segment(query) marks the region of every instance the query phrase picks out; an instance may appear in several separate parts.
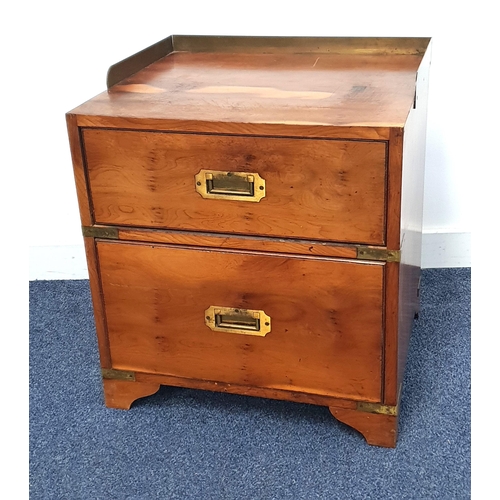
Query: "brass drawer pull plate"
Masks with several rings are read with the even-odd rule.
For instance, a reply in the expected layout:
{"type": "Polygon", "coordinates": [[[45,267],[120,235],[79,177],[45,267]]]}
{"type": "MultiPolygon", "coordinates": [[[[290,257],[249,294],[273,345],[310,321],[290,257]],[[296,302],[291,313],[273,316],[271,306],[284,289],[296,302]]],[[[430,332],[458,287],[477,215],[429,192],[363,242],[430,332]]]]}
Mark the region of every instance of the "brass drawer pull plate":
{"type": "Polygon", "coordinates": [[[265,180],[261,178],[259,174],[255,173],[202,170],[195,176],[195,186],[196,190],[203,198],[210,199],[256,202],[258,202],[265,197],[265,180]]]}
{"type": "Polygon", "coordinates": [[[223,307],[219,306],[211,306],[205,312],[205,323],[213,331],[259,336],[264,336],[271,331],[271,318],[261,310],[253,310],[223,307]]]}

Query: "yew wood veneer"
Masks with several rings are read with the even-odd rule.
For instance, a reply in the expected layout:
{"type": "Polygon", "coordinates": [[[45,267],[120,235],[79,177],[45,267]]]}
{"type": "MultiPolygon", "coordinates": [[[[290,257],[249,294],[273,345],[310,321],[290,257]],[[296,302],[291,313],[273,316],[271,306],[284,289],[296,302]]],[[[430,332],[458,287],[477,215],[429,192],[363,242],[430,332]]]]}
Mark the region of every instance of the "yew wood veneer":
{"type": "Polygon", "coordinates": [[[429,38],[318,38],[171,36],[109,68],[107,90],[66,114],[93,300],[106,406],[127,409],[138,398],[155,393],[161,384],[326,405],[336,418],[360,431],[371,445],[396,446],[399,404],[412,321],[418,310],[426,117],[430,43],[429,38]]]}

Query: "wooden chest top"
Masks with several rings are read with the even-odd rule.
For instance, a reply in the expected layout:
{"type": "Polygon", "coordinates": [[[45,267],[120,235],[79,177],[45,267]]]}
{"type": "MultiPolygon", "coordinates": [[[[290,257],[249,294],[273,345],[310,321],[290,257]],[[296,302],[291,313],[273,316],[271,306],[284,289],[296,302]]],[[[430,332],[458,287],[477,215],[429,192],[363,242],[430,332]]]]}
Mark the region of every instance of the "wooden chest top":
{"type": "Polygon", "coordinates": [[[144,120],[150,120],[149,126],[160,120],[171,130],[272,134],[286,127],[290,135],[319,136],[332,134],[331,126],[343,128],[342,137],[387,138],[386,128],[403,126],[415,100],[417,70],[429,42],[428,38],[289,38],[173,36],[111,67],[108,76],[108,90],[75,109],[71,113],[88,116],[80,124],[92,126],[108,125],[111,118],[121,119],[123,127],[134,125],[146,126],[144,120]]]}

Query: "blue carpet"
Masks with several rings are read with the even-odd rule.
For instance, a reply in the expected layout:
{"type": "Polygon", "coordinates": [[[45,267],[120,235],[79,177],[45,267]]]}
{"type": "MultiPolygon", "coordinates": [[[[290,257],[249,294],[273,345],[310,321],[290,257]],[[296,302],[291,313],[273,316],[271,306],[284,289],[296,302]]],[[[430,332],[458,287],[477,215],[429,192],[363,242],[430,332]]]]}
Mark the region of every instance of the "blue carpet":
{"type": "Polygon", "coordinates": [[[88,281],[30,281],[30,499],[98,500],[201,499],[206,500],[357,499],[470,499],[470,268],[455,269],[429,269],[422,272],[420,318],[415,322],[402,398],[399,437],[396,450],[369,446],[357,432],[335,420],[326,408],[303,404],[167,387],[162,387],[156,395],[136,401],[129,412],[104,407],[88,281]]]}

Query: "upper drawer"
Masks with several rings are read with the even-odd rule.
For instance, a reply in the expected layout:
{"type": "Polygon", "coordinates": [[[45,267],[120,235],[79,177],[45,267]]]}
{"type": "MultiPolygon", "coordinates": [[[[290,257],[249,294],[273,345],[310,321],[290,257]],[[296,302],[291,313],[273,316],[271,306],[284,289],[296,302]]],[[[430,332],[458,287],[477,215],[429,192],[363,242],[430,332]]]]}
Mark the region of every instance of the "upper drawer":
{"type": "Polygon", "coordinates": [[[83,133],[91,199],[96,223],[288,237],[383,245],[385,241],[386,144],[382,142],[228,136],[86,129],[83,133]],[[200,191],[212,188],[219,198],[204,198],[200,191]],[[257,202],[252,202],[251,190],[264,196],[257,202]],[[215,181],[211,181],[206,171],[215,171],[215,181]],[[249,177],[237,176],[238,172],[257,175],[249,177]]]}

